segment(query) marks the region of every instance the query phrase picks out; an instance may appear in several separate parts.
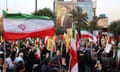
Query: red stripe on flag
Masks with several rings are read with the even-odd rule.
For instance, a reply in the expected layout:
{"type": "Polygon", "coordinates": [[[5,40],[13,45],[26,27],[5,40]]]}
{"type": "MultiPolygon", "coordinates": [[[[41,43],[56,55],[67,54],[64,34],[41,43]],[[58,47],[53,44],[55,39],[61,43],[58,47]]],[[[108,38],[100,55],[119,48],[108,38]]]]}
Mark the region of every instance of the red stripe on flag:
{"type": "Polygon", "coordinates": [[[54,28],[45,29],[47,30],[42,30],[34,32],[28,33],[16,33],[12,32],[14,33],[10,32],[5,32],[4,30],[4,36],[5,40],[13,40],[22,39],[28,37],[35,37],[44,38],[46,36],[53,36],[55,32],[55,28],[53,27],[54,28]]]}
{"type": "Polygon", "coordinates": [[[81,37],[82,39],[89,38],[93,40],[93,36],[86,34],[81,34],[81,37]]]}
{"type": "Polygon", "coordinates": [[[78,61],[77,58],[77,54],[75,50],[74,51],[72,47],[70,50],[70,56],[72,57],[71,60],[70,69],[72,69],[78,61]]]}

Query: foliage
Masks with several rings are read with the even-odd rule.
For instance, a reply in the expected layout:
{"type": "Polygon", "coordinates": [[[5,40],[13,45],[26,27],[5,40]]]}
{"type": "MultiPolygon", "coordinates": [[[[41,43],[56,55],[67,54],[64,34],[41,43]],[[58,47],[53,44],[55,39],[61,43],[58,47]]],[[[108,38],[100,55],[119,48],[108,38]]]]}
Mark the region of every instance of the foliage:
{"type": "Polygon", "coordinates": [[[116,36],[116,34],[120,35],[120,19],[119,21],[115,21],[111,23],[109,27],[108,26],[109,31],[113,32],[116,36]]]}
{"type": "Polygon", "coordinates": [[[120,20],[119,20],[117,21],[112,22],[108,28],[109,31],[114,33],[114,36],[118,45],[119,41],[119,37],[120,33],[120,20]]]}
{"type": "Polygon", "coordinates": [[[88,22],[87,20],[88,16],[87,18],[87,13],[84,13],[82,9],[83,8],[77,7],[74,9],[73,10],[71,13],[73,17],[73,23],[78,31],[79,33],[81,28],[85,28],[86,30],[88,22]]]}
{"type": "Polygon", "coordinates": [[[66,31],[65,29],[57,28],[56,31],[56,35],[60,35],[65,33],[63,32],[67,32],[66,31]]]}
{"type": "Polygon", "coordinates": [[[95,30],[99,30],[100,27],[97,26],[98,17],[96,16],[94,16],[92,21],[90,22],[89,29],[91,31],[95,30]]]}
{"type": "Polygon", "coordinates": [[[55,14],[48,8],[44,8],[42,9],[41,9],[36,12],[35,11],[32,13],[33,15],[42,16],[46,16],[51,17],[54,21],[55,19],[55,14]]]}

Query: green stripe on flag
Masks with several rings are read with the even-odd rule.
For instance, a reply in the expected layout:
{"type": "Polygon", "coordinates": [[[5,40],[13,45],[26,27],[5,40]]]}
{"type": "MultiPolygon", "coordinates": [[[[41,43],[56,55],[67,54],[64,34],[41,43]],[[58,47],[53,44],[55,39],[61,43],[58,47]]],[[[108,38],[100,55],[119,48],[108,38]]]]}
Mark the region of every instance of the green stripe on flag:
{"type": "Polygon", "coordinates": [[[11,13],[9,14],[5,11],[3,11],[3,15],[5,18],[18,19],[40,19],[51,20],[51,18],[46,16],[37,16],[28,14],[18,13],[11,13]]]}

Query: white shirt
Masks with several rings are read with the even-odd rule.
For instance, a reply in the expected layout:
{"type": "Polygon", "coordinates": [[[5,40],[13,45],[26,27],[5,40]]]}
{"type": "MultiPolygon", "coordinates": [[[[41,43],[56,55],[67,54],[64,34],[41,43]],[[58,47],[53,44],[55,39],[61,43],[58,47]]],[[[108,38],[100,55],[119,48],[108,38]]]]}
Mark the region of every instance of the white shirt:
{"type": "Polygon", "coordinates": [[[15,68],[14,67],[14,65],[11,58],[9,57],[7,58],[6,59],[6,60],[8,64],[9,69],[15,68]]]}
{"type": "Polygon", "coordinates": [[[24,63],[24,61],[22,57],[20,56],[19,56],[15,58],[15,63],[17,63],[21,61],[24,63]]]}

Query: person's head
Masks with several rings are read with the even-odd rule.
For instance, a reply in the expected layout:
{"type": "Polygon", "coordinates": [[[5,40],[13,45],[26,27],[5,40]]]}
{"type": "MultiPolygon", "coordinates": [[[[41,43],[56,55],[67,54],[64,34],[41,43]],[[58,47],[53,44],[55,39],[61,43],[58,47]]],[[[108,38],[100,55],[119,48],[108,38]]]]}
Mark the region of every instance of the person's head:
{"type": "Polygon", "coordinates": [[[58,72],[60,71],[56,68],[52,68],[47,72],[58,72]]]}
{"type": "Polygon", "coordinates": [[[62,69],[58,72],[67,72],[67,70],[63,69],[62,69]]]}
{"type": "Polygon", "coordinates": [[[98,60],[95,62],[98,64],[100,64],[100,61],[98,60]]]}
{"type": "Polygon", "coordinates": [[[19,55],[21,57],[25,56],[24,55],[23,52],[20,52],[19,55]]]}
{"type": "Polygon", "coordinates": [[[85,45],[89,48],[91,47],[91,43],[89,42],[85,45]]]}
{"type": "Polygon", "coordinates": [[[11,52],[8,51],[6,54],[6,57],[10,57],[11,56],[11,52]]]}
{"type": "Polygon", "coordinates": [[[2,65],[4,61],[4,60],[1,56],[0,58],[0,65],[2,65]]]}
{"type": "Polygon", "coordinates": [[[16,68],[16,72],[25,72],[25,67],[23,63],[22,62],[18,62],[20,63],[17,63],[16,68]]]}
{"type": "Polygon", "coordinates": [[[28,39],[26,42],[26,46],[27,48],[30,47],[30,41],[28,39]]]}
{"type": "Polygon", "coordinates": [[[62,64],[66,64],[66,61],[65,57],[63,57],[61,58],[62,64]]]}
{"type": "Polygon", "coordinates": [[[36,50],[35,45],[34,44],[30,44],[32,51],[36,50]]]}

